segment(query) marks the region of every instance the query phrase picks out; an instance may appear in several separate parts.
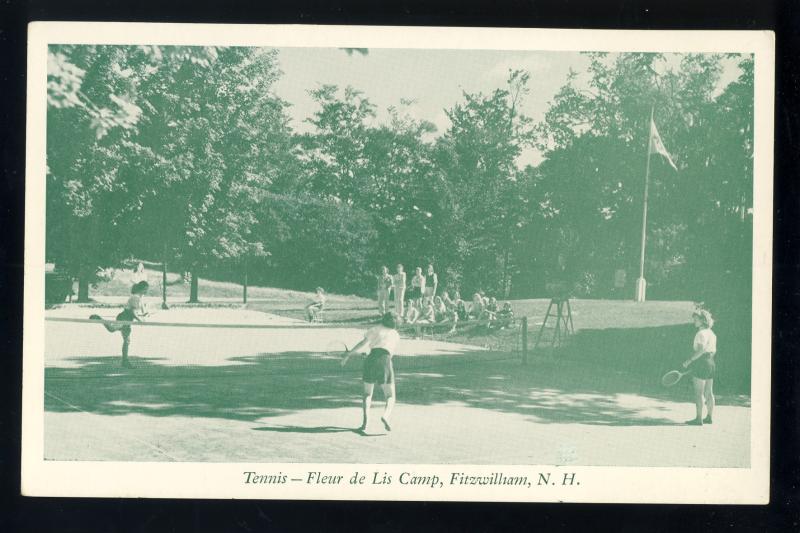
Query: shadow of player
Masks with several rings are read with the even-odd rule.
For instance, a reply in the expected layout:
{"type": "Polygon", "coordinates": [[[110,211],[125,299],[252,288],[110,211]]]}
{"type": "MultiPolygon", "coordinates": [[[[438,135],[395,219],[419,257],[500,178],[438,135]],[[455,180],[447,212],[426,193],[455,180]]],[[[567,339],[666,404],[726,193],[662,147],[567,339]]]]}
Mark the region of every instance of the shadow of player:
{"type": "Polygon", "coordinates": [[[309,427],[305,426],[264,426],[262,427],[252,428],[257,431],[266,431],[282,433],[306,433],[310,434],[327,433],[353,433],[362,436],[370,437],[381,436],[385,436],[385,434],[376,434],[366,433],[357,428],[348,428],[333,426],[313,426],[309,427]]]}

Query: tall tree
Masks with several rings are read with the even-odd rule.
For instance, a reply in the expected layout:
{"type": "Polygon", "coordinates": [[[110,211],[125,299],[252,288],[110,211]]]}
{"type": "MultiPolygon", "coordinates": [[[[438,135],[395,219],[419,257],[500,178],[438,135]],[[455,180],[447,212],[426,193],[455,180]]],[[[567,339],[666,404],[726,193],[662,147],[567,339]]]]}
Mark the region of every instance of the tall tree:
{"type": "MultiPolygon", "coordinates": [[[[270,90],[278,74],[273,50],[247,48],[123,47],[92,47],[70,47],[51,51],[55,61],[49,95],[52,104],[48,116],[48,234],[49,250],[85,278],[84,272],[100,265],[114,264],[120,257],[133,255],[174,260],[187,270],[198,271],[213,263],[264,248],[249,232],[255,220],[252,207],[259,194],[279,175],[292,148],[284,104],[270,90]],[[106,99],[119,106],[118,111],[103,111],[101,105],[106,99]],[[117,118],[109,122],[100,119],[110,116],[117,118]]],[[[191,300],[197,300],[197,271],[192,277],[191,300]]]]}
{"type": "Polygon", "coordinates": [[[452,244],[463,259],[462,274],[465,285],[475,289],[483,288],[508,294],[512,253],[515,249],[528,211],[527,199],[521,192],[527,188],[525,181],[530,176],[519,169],[518,161],[524,150],[532,145],[534,136],[532,120],[521,112],[522,102],[528,91],[529,74],[524,71],[510,71],[506,88],[494,90],[490,95],[463,93],[464,100],[446,112],[452,124],[439,143],[437,161],[454,193],[453,215],[461,229],[452,244]]]}
{"type": "Polygon", "coordinates": [[[119,165],[123,158],[123,147],[130,143],[143,111],[137,102],[137,87],[158,69],[176,69],[175,56],[170,54],[166,60],[157,47],[79,46],[50,46],[48,53],[47,178],[47,227],[46,256],[79,279],[79,301],[86,301],[89,295],[89,283],[98,267],[112,264],[120,258],[118,215],[124,209],[124,201],[120,202],[119,165]]]}
{"type": "MultiPolygon", "coordinates": [[[[597,278],[608,290],[613,268],[633,269],[639,249],[638,231],[641,226],[641,196],[651,108],[655,109],[655,121],[680,171],[675,173],[658,157],[652,158],[646,273],[657,295],[684,288],[684,293],[671,296],[690,297],[709,270],[694,252],[698,245],[692,236],[720,232],[711,222],[728,213],[747,213],[747,190],[752,189],[747,145],[753,134],[747,125],[752,120],[746,102],[752,102],[752,89],[741,87],[742,77],[719,95],[719,82],[723,67],[723,56],[707,54],[668,56],[657,54],[589,54],[590,63],[586,76],[572,75],[556,96],[542,123],[538,125],[539,145],[547,157],[540,170],[554,213],[554,227],[568,228],[581,239],[580,255],[574,260],[584,271],[580,276],[597,278]],[[725,100],[738,89],[743,94],[733,106],[725,100]],[[732,172],[727,166],[734,160],[737,170],[732,172]]],[[[740,68],[746,78],[746,60],[740,68]]]]}
{"type": "Polygon", "coordinates": [[[271,86],[279,75],[273,50],[231,47],[220,50],[217,59],[207,69],[188,61],[175,75],[155,78],[144,90],[147,94],[146,118],[142,121],[137,139],[151,150],[159,163],[152,173],[143,173],[134,165],[127,167],[126,182],[134,192],[128,235],[131,248],[144,250],[151,255],[166,255],[191,273],[190,301],[197,301],[199,273],[219,263],[263,250],[263,244],[252,232],[256,203],[280,173],[291,151],[290,133],[284,103],[272,93],[271,86]]]}

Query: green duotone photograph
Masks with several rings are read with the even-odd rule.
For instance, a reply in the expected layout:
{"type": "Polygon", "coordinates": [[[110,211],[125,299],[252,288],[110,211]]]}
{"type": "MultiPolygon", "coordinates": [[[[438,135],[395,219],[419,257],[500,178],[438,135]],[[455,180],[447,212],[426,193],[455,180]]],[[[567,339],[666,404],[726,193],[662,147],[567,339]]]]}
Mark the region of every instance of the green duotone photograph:
{"type": "Polygon", "coordinates": [[[49,461],[519,465],[747,468],[751,467],[751,370],[753,259],[754,55],[735,53],[662,53],[436,49],[50,44],[47,48],[43,459],[49,461]]]}

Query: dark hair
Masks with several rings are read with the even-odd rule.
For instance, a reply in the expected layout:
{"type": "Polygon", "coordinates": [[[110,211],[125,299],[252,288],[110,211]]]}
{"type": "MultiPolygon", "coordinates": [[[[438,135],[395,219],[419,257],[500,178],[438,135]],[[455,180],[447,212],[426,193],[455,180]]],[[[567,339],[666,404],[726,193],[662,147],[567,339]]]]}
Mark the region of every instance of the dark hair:
{"type": "Polygon", "coordinates": [[[140,281],[132,286],[131,291],[132,294],[141,294],[147,292],[149,288],[149,283],[146,281],[140,281]]]}
{"type": "Polygon", "coordinates": [[[384,327],[392,329],[396,329],[397,325],[397,321],[394,312],[388,312],[383,315],[381,319],[381,323],[384,327]]]}

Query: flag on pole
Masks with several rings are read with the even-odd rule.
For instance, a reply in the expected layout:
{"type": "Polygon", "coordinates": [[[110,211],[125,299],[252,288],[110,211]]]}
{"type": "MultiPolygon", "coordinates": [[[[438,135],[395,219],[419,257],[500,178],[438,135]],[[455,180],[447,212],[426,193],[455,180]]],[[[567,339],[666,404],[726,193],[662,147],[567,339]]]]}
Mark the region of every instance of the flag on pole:
{"type": "Polygon", "coordinates": [[[676,166],[672,160],[670,155],[666,149],[661,139],[654,121],[651,117],[651,127],[650,136],[651,150],[655,151],[665,157],[674,170],[678,170],[676,166]]]}

